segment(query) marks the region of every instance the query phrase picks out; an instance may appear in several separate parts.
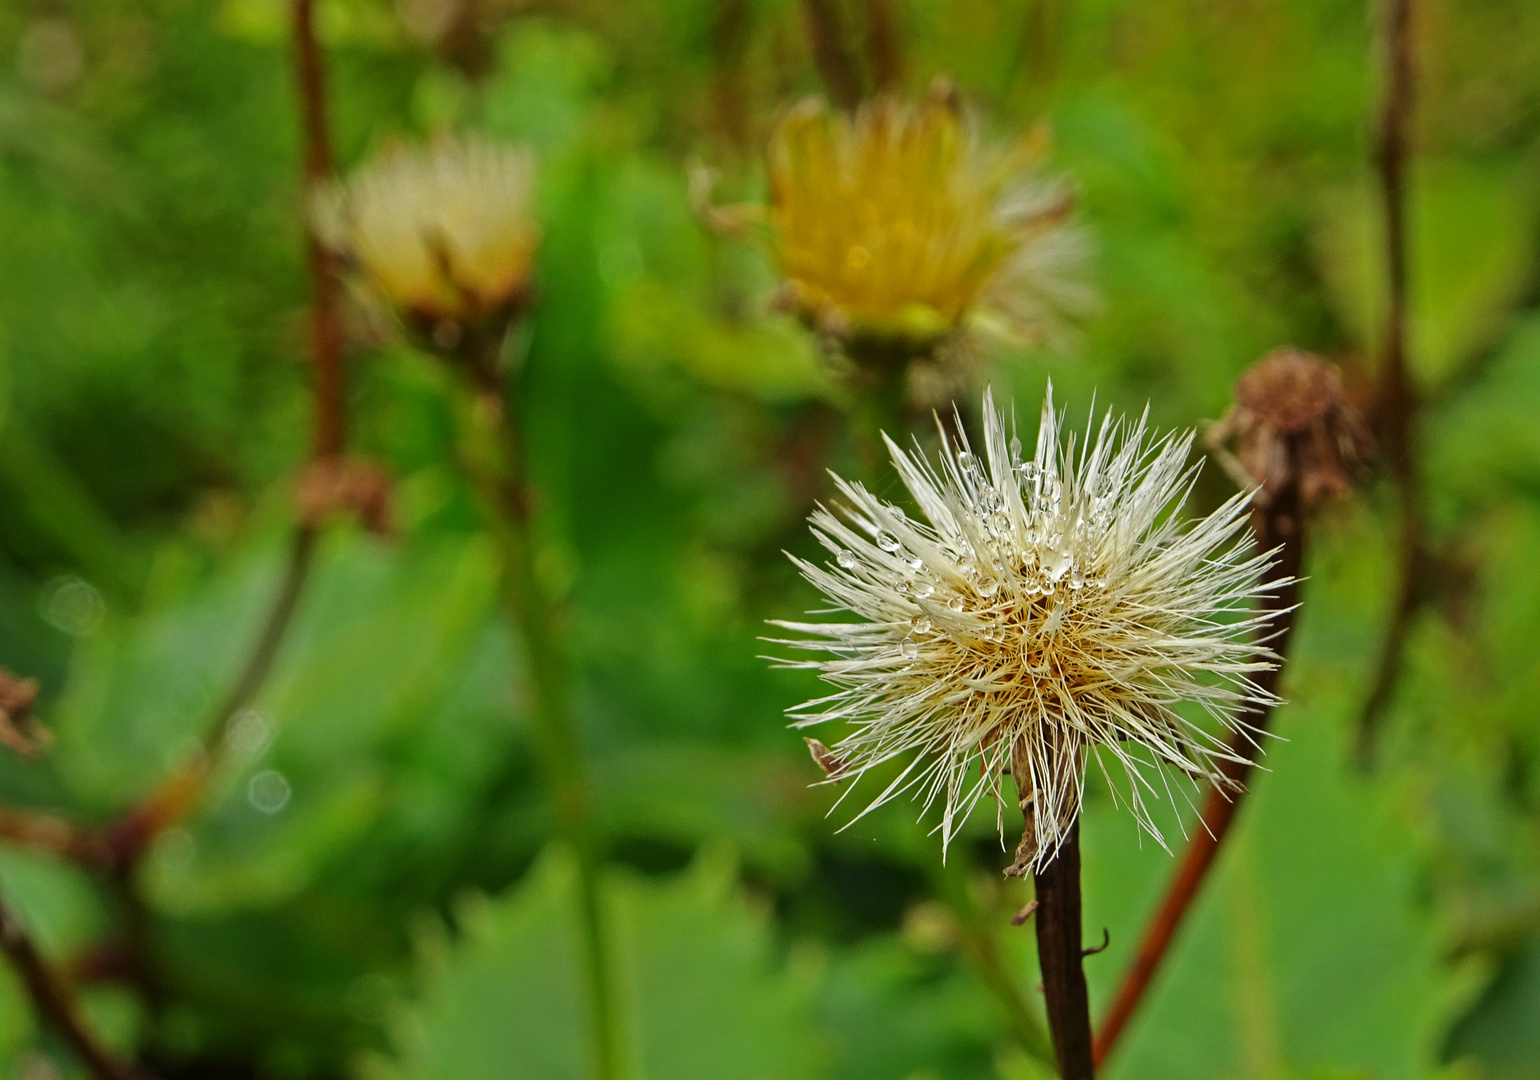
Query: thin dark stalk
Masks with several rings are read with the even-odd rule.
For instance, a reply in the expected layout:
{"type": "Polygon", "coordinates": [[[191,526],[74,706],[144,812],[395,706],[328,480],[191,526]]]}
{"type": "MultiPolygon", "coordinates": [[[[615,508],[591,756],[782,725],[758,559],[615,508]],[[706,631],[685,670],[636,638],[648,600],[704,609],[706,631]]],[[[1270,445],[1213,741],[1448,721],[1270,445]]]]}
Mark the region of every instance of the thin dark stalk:
{"type": "Polygon", "coordinates": [[[261,632],[245,665],[221,706],[207,737],[208,745],[217,746],[225,741],[234,718],[256,695],[276,661],[284,636],[291,623],[313,562],[318,532],[312,524],[302,524],[295,530],[283,576],[261,632]]]}
{"type": "Polygon", "coordinates": [[[532,716],[559,833],[578,858],[579,909],[589,1001],[592,1057],[596,1080],[614,1080],[620,1073],[619,1028],[602,885],[603,852],[593,820],[592,801],[569,691],[570,662],[556,627],[557,608],[536,571],[533,502],[520,426],[510,410],[496,363],[480,363],[471,368],[475,384],[471,409],[476,445],[469,448],[469,463],[489,516],[502,560],[500,598],[524,645],[533,700],[532,716]]]}
{"type": "Polygon", "coordinates": [[[814,61],[831,99],[842,109],[854,112],[863,96],[860,75],[848,47],[844,29],[835,0],[804,0],[805,24],[814,61]]]}
{"type": "Polygon", "coordinates": [[[103,836],[113,865],[131,865],[157,835],[182,820],[196,808],[223,753],[233,720],[252,702],[264,684],[278,656],[312,568],[318,533],[314,524],[302,523],[295,530],[278,588],[253,647],[209,724],[199,753],[158,786],[152,794],[105,830],[103,836]]]}
{"type": "MultiPolygon", "coordinates": [[[[159,833],[181,821],[200,804],[227,743],[231,723],[257,696],[271,671],[292,622],[313,564],[319,526],[312,520],[301,520],[295,527],[278,589],[251,651],[206,730],[200,753],[155,789],[141,804],[132,808],[102,833],[117,866],[131,866],[159,833]]],[[[315,403],[312,460],[323,461],[340,457],[345,441],[345,378],[339,284],[333,259],[319,243],[306,211],[304,218],[305,246],[312,293],[311,345],[315,403]]],[[[332,177],[333,162],[328,131],[323,58],[315,32],[313,0],[293,0],[292,33],[304,147],[302,171],[306,200],[313,186],[332,177]]]]}
{"type": "Polygon", "coordinates": [[[1414,82],[1411,49],[1412,0],[1383,0],[1382,47],[1386,76],[1379,117],[1375,157],[1384,224],[1387,294],[1383,347],[1376,410],[1381,448],[1399,500],[1398,551],[1399,575],[1396,598],[1374,678],[1358,724],[1357,753],[1361,766],[1371,764],[1381,721],[1397,683],[1411,626],[1426,597],[1425,580],[1429,562],[1423,515],[1420,471],[1416,456],[1421,403],[1409,371],[1407,359],[1408,263],[1406,216],[1406,192],[1414,82]]]}
{"type": "Polygon", "coordinates": [[[1061,1080],[1093,1080],[1095,1072],[1087,990],[1083,967],[1079,821],[1073,823],[1053,860],[1034,875],[1038,906],[1034,916],[1048,1020],[1061,1080]]]}
{"type": "Polygon", "coordinates": [[[747,0],[720,0],[711,27],[712,74],[710,95],[715,126],[725,142],[735,152],[743,152],[749,145],[751,87],[747,62],[753,24],[753,11],[747,0]]]}
{"type": "Polygon", "coordinates": [[[878,92],[893,92],[900,88],[903,78],[903,58],[897,21],[892,0],[863,0],[867,62],[874,88],[878,92]]]}
{"type": "MultiPolygon", "coordinates": [[[[1266,704],[1254,706],[1240,714],[1241,730],[1230,741],[1230,748],[1241,760],[1220,763],[1227,790],[1211,789],[1178,869],[1146,927],[1138,951],[1102,1021],[1095,1043],[1095,1059],[1098,1065],[1106,1060],[1142,999],[1210,869],[1236,817],[1246,790],[1245,784],[1261,751],[1259,737],[1267,728],[1274,707],[1266,704]]],[[[1305,535],[1298,481],[1290,483],[1253,511],[1252,522],[1259,549],[1280,551],[1274,571],[1284,583],[1265,597],[1264,608],[1269,614],[1262,637],[1279,657],[1279,665],[1256,676],[1257,686],[1270,698],[1280,686],[1282,667],[1293,633],[1298,600],[1298,580],[1305,552],[1305,535]]]]}
{"type": "Polygon", "coordinates": [[[857,339],[844,345],[845,356],[853,366],[850,382],[854,403],[851,419],[863,465],[874,469],[889,456],[882,437],[884,433],[902,446],[908,442],[910,430],[918,418],[911,406],[909,373],[913,365],[929,356],[929,352],[894,343],[857,339]]]}
{"type": "Polygon", "coordinates": [[[305,217],[306,252],[312,287],[312,349],[315,372],[316,419],[315,456],[322,459],[340,454],[345,444],[345,379],[338,279],[332,259],[309,224],[308,198],[313,187],[330,179],[334,171],[327,119],[324,65],[314,26],[313,0],[294,0],[292,11],[292,34],[304,139],[305,217]]]}
{"type": "Polygon", "coordinates": [[[112,863],[111,849],[95,832],[51,813],[0,806],[0,841],[19,847],[60,857],[91,867],[106,867],[112,863]]]}
{"type": "Polygon", "coordinates": [[[957,920],[961,945],[978,978],[999,1003],[1009,1023],[1012,1036],[1024,1052],[1046,1064],[1053,1064],[1054,1048],[1030,1007],[1020,984],[1003,953],[992,923],[980,907],[973,893],[969,863],[965,853],[955,853],[945,866],[936,866],[932,873],[933,885],[952,910],[957,920]]]}
{"type": "Polygon", "coordinates": [[[1064,17],[1063,0],[1033,0],[1028,9],[1017,47],[1014,51],[1002,82],[1002,95],[1008,95],[1013,89],[1022,69],[1026,69],[1032,83],[1034,95],[1041,96],[1050,92],[1056,77],[1064,17]]]}
{"type": "Polygon", "coordinates": [[[15,913],[0,897],[0,947],[15,970],[39,1017],[63,1039],[98,1080],[142,1080],[141,1074],[131,1065],[106,1048],[86,1026],[64,981],[42,956],[15,913]]]}

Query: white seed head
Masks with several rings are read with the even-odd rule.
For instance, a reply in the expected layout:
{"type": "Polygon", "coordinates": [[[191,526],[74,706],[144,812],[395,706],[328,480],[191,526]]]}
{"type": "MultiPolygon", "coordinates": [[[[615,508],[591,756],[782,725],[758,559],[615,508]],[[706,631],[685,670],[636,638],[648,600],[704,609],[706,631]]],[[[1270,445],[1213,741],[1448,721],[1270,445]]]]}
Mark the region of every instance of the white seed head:
{"type": "Polygon", "coordinates": [[[347,181],[321,190],[313,200],[313,217],[322,243],[351,261],[390,305],[405,313],[426,318],[466,318],[492,311],[521,294],[527,286],[539,234],[531,213],[534,159],[528,148],[500,143],[484,137],[449,138],[422,149],[396,148],[362,167],[347,181]]]}
{"type": "Polygon", "coordinates": [[[987,391],[983,401],[984,454],[946,436],[938,464],[887,441],[895,466],[921,514],[918,519],[839,477],[839,515],[821,507],[811,517],[813,532],[834,557],[825,567],[792,557],[806,578],[856,622],[775,624],[805,637],[778,643],[824,655],[786,665],[817,670],[837,691],[792,710],[796,727],[842,722],[847,733],[829,749],[841,766],[829,780],[852,779],[895,759],[902,767],[863,813],[905,793],[929,808],[940,802],[943,850],[981,798],[1001,799],[1001,775],[1011,770],[1031,805],[1021,873],[1049,862],[1080,810],[1087,762],[1093,758],[1142,826],[1161,840],[1148,803],[1170,789],[1169,771],[1219,781],[1218,763],[1236,757],[1222,736],[1243,727],[1240,709],[1269,699],[1250,678],[1272,664],[1251,640],[1262,622],[1251,601],[1277,584],[1261,582],[1270,560],[1252,548],[1245,495],[1236,496],[1205,518],[1189,523],[1178,514],[1198,470],[1186,466],[1193,435],[1148,439],[1145,424],[1105,418],[1092,438],[1062,441],[1049,386],[1033,456],[1025,459],[987,391]],[[1178,711],[1184,702],[1209,722],[1178,711]]]}

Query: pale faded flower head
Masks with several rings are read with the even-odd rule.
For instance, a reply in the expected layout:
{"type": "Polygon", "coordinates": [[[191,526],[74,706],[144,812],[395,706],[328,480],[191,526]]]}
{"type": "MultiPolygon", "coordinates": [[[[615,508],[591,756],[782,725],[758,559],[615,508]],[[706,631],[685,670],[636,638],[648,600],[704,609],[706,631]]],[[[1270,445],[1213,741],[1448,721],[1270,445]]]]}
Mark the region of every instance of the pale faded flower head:
{"type": "Polygon", "coordinates": [[[395,147],[356,171],[346,182],[332,185],[315,196],[314,216],[321,242],[347,259],[390,305],[409,319],[431,325],[444,320],[470,321],[507,312],[527,295],[539,232],[532,216],[534,161],[530,149],[477,136],[465,136],[418,148],[395,147]]]}
{"type": "Polygon", "coordinates": [[[809,323],[842,342],[921,353],[972,323],[990,325],[1014,337],[1035,340],[1053,336],[1094,302],[1084,276],[1088,250],[1084,235],[1069,222],[1072,201],[1064,185],[1045,178],[1037,168],[1047,142],[1040,128],[1005,148],[986,146],[953,95],[941,89],[916,106],[885,95],[865,103],[852,118],[810,100],[790,110],[775,127],[768,152],[770,252],[783,280],[783,303],[809,323]]]}
{"type": "Polygon", "coordinates": [[[1150,441],[1144,424],[1104,419],[1093,438],[1062,440],[1049,389],[1033,454],[1025,459],[987,391],[984,397],[984,453],[945,439],[939,463],[887,442],[897,471],[922,514],[917,519],[855,484],[837,480],[846,503],[837,515],[821,507],[812,515],[813,532],[834,558],[826,567],[793,558],[805,576],[854,622],[776,624],[807,636],[780,643],[826,655],[789,665],[817,670],[837,691],[793,710],[797,728],[838,721],[847,732],[821,759],[834,782],[897,760],[898,774],[870,803],[868,811],[900,795],[913,795],[927,811],[939,802],[944,848],[982,798],[1001,800],[1001,774],[1010,770],[1032,805],[1013,873],[1030,873],[1050,861],[1080,810],[1086,769],[1092,759],[1143,827],[1160,839],[1149,805],[1168,793],[1171,772],[1222,783],[1218,762],[1237,759],[1221,736],[1242,727],[1239,710],[1267,699],[1250,678],[1271,665],[1250,640],[1263,620],[1251,610],[1270,560],[1252,550],[1245,495],[1236,496],[1205,518],[1187,523],[1178,512],[1197,473],[1187,465],[1192,435],[1150,441]],[[1182,712],[1184,703],[1209,720],[1201,724],[1182,712]]]}

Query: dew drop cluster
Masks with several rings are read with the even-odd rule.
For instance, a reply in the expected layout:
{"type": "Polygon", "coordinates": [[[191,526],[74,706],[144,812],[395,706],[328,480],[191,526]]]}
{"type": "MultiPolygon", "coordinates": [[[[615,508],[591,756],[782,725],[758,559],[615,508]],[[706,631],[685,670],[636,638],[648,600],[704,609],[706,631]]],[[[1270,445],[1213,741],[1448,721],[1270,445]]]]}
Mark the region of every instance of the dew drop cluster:
{"type": "MultiPolygon", "coordinates": [[[[1043,611],[1074,605],[1106,584],[1096,572],[1102,541],[1113,520],[1116,486],[1106,474],[1093,474],[1082,486],[1060,480],[1057,463],[1023,460],[1019,438],[1011,440],[1009,474],[998,484],[975,454],[959,449],[953,456],[949,492],[958,528],[935,543],[916,540],[914,552],[888,529],[877,529],[872,542],[886,557],[870,568],[885,576],[896,592],[912,602],[924,601],[969,620],[953,621],[987,643],[1003,640],[1015,632],[1016,612],[1038,605],[1043,611]]],[[[918,659],[922,640],[943,630],[929,615],[913,616],[897,648],[905,660],[918,659]]],[[[853,551],[840,549],[834,561],[844,570],[855,570],[863,560],[853,551]]]]}

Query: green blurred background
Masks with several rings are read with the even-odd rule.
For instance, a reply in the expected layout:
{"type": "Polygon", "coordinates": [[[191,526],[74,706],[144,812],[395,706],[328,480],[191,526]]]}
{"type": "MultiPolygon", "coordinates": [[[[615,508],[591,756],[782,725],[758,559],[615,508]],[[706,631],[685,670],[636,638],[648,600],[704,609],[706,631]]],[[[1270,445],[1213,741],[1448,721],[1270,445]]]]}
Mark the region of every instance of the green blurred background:
{"type": "MultiPolygon", "coordinates": [[[[768,310],[773,274],[756,250],[702,228],[687,195],[692,160],[721,171],[723,198],[763,195],[759,150],[777,105],[821,89],[795,0],[322,0],[333,134],[345,165],[394,140],[467,127],[531,142],[541,155],[539,299],[521,355],[543,514],[542,572],[563,595],[576,652],[582,732],[609,858],[629,1061],[645,1080],[1027,1080],[1045,1075],[1021,1048],[1010,1001],[1041,1011],[1031,933],[1006,921],[1025,898],[982,812],[947,867],[908,804],[844,830],[783,710],[818,687],[762,662],[764,623],[817,605],[780,552],[813,553],[802,519],[830,490],[824,464],[896,488],[849,436],[851,400],[802,328],[768,310]]],[[[1420,0],[1411,206],[1412,367],[1427,403],[1421,445],[1431,539],[1443,556],[1411,638],[1374,771],[1357,770],[1348,749],[1383,639],[1394,587],[1394,499],[1380,478],[1314,520],[1301,630],[1264,776],[1116,1060],[1111,1079],[1540,1078],[1540,339],[1540,7],[1529,0],[1420,0]]],[[[101,822],[135,801],[187,755],[255,635],[281,566],[310,425],[297,115],[284,0],[13,0],[0,11],[0,665],[42,683],[38,712],[58,738],[41,762],[0,756],[0,801],[101,822]]],[[[353,449],[383,461],[394,478],[395,538],[332,525],[292,631],[204,810],[159,839],[127,887],[55,858],[0,848],[0,884],[79,991],[93,1027],[164,1077],[516,1080],[587,1075],[568,857],[551,845],[513,640],[496,608],[494,554],[454,459],[448,377],[353,311],[349,400],[353,449]]],[[[1044,117],[1095,244],[1102,308],[1070,352],[993,350],[977,375],[1032,416],[1047,376],[1076,413],[1096,399],[1184,428],[1224,413],[1234,377],[1269,348],[1293,343],[1336,359],[1355,393],[1372,380],[1384,279],[1371,150],[1379,71],[1374,11],[1355,0],[906,0],[893,6],[907,89],[950,73],[1000,137],[1044,117]]],[[[1112,946],[1086,962],[1095,1012],[1108,996],[1173,861],[1092,783],[1085,830],[1087,936],[1112,946]]],[[[26,1080],[80,1076],[69,1052],[38,1024],[10,971],[0,971],[0,1070],[26,1080]]],[[[838,5],[854,47],[873,3],[838,5]]],[[[1227,480],[1210,467],[1195,509],[1224,497],[1227,480]]]]}

